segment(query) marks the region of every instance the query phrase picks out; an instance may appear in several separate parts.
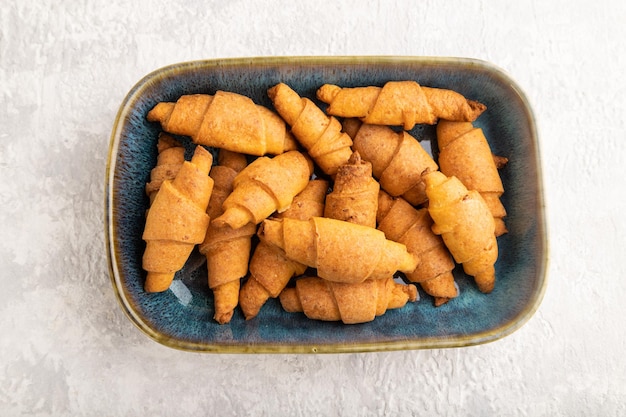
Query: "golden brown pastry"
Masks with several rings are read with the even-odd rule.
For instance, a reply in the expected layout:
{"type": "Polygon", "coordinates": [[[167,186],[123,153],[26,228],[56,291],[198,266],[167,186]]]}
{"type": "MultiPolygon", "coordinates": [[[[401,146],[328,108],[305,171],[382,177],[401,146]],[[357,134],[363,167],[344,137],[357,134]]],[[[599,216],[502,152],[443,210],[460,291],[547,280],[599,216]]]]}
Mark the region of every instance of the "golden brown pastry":
{"type": "Polygon", "coordinates": [[[438,171],[425,173],[426,190],[429,199],[428,211],[434,222],[433,231],[441,236],[456,261],[462,265],[464,270],[468,275],[473,276],[481,292],[488,293],[493,290],[495,283],[495,269],[494,265],[498,256],[498,249],[495,233],[495,223],[492,215],[484,200],[477,191],[467,189],[457,177],[448,177],[438,171]]]}
{"type": "Polygon", "coordinates": [[[310,99],[301,97],[285,83],[279,83],[268,90],[268,94],[277,111],[291,127],[291,132],[325,174],[334,176],[339,166],[345,164],[352,154],[351,146],[352,142],[349,136],[341,131],[341,124],[335,117],[329,117],[310,99]]]}
{"type": "Polygon", "coordinates": [[[344,122],[344,130],[353,137],[353,149],[359,153],[363,159],[371,163],[374,177],[378,179],[381,188],[394,197],[401,196],[412,204],[417,206],[426,202],[427,198],[425,191],[425,187],[421,174],[426,169],[437,170],[438,166],[434,160],[416,139],[405,131],[397,132],[388,127],[361,123],[355,119],[349,119],[344,122]]]}
{"type": "Polygon", "coordinates": [[[417,124],[434,124],[440,119],[460,121],[473,121],[486,109],[485,105],[472,100],[468,100],[460,94],[452,90],[420,86],[416,81],[389,81],[382,87],[373,86],[345,88],[330,84],[325,84],[318,89],[317,94],[318,99],[328,104],[326,112],[330,115],[348,118],[360,118],[364,123],[382,125],[402,126],[406,130],[410,130],[417,124]]]}
{"type": "Polygon", "coordinates": [[[296,149],[297,145],[293,138],[288,132],[284,121],[276,114],[264,106],[255,104],[249,97],[232,92],[218,91],[213,95],[201,94],[183,95],[175,102],[159,102],[148,113],[147,120],[160,123],[163,130],[169,133],[189,136],[195,143],[241,153],[259,156],[267,154],[277,154],[296,149]]]}
{"type": "Polygon", "coordinates": [[[260,157],[252,162],[235,177],[233,184],[233,191],[225,200],[223,204],[224,213],[213,220],[216,226],[228,225],[233,228],[239,228],[249,223],[258,224],[274,212],[281,212],[289,208],[294,197],[306,187],[313,170],[313,165],[303,154],[297,151],[289,151],[274,157],[260,157]]]}
{"type": "Polygon", "coordinates": [[[405,245],[386,239],[384,233],[373,228],[339,220],[320,217],[313,217],[307,221],[292,219],[266,219],[261,225],[257,234],[267,242],[282,248],[290,259],[317,269],[318,276],[336,282],[356,283],[371,279],[381,279],[393,276],[397,271],[412,272],[417,266],[417,258],[408,252],[405,245]]]}
{"type": "MultiPolygon", "coordinates": [[[[347,324],[368,322],[385,313],[387,309],[403,307],[409,300],[414,302],[417,298],[416,287],[395,283],[390,275],[386,279],[371,280],[355,283],[338,283],[319,277],[310,277],[297,280],[294,288],[286,288],[280,296],[281,303],[288,312],[303,312],[308,318],[329,321],[342,321],[347,324]]],[[[371,164],[360,159],[359,153],[355,151],[347,163],[339,167],[335,179],[332,192],[326,196],[325,217],[372,228],[376,228],[376,218],[380,185],[373,179],[371,164]]],[[[361,262],[357,258],[352,262],[361,262]]]]}
{"type": "Polygon", "coordinates": [[[506,158],[498,157],[494,158],[491,149],[481,128],[475,128],[471,122],[454,122],[442,120],[437,124],[437,139],[439,151],[438,161],[441,171],[447,176],[456,176],[468,189],[478,191],[484,199],[493,215],[496,225],[496,237],[508,232],[503,219],[506,215],[506,211],[500,199],[504,189],[498,170],[498,164],[506,163],[506,158]]]}
{"type": "Polygon", "coordinates": [[[185,149],[179,141],[172,136],[163,132],[158,135],[157,148],[158,153],[156,166],[150,171],[150,180],[146,185],[145,190],[151,205],[163,181],[168,180],[173,180],[185,161],[185,149]]]}
{"type": "Polygon", "coordinates": [[[454,260],[445,245],[441,237],[432,231],[433,222],[426,208],[417,209],[400,197],[392,197],[384,191],[380,191],[377,218],[379,230],[383,231],[388,239],[405,244],[408,251],[417,256],[419,260],[417,267],[414,271],[404,274],[410,282],[419,283],[426,293],[434,297],[436,307],[459,295],[452,272],[455,267],[454,260]]]}
{"type": "Polygon", "coordinates": [[[362,160],[358,152],[354,152],[346,164],[339,167],[335,179],[332,192],[327,195],[324,212],[324,217],[333,218],[376,228],[376,215],[378,204],[378,194],[380,187],[379,183],[372,177],[372,164],[362,160]]]}
{"type": "MultiPolygon", "coordinates": [[[[240,279],[247,275],[251,248],[252,237],[256,232],[256,224],[249,223],[237,229],[226,226],[220,227],[214,224],[209,225],[204,241],[199,247],[199,251],[206,256],[208,273],[208,284],[213,293],[214,299],[214,318],[218,323],[223,324],[230,322],[238,302],[240,286],[240,279]]],[[[215,218],[223,212],[222,207],[223,202],[232,191],[234,178],[247,164],[246,155],[221,149],[218,155],[218,164],[211,169],[210,175],[214,182],[214,186],[207,210],[208,217],[215,218]]]]}
{"type": "MultiPolygon", "coordinates": [[[[239,303],[246,319],[251,319],[257,316],[260,310],[269,298],[276,298],[288,283],[291,278],[305,272],[307,266],[287,258],[284,251],[278,247],[261,240],[256,247],[250,261],[249,272],[249,277],[242,287],[239,296],[239,303]]],[[[295,196],[290,208],[282,213],[276,215],[277,218],[289,218],[305,220],[322,215],[324,210],[324,200],[328,187],[328,181],[319,178],[311,180],[302,192],[295,196]]]]}
{"type": "Polygon", "coordinates": [[[280,295],[280,303],[287,312],[302,312],[310,319],[329,321],[341,321],[346,324],[353,324],[369,322],[374,320],[376,316],[382,315],[389,309],[401,308],[409,301],[416,301],[417,293],[415,286],[397,283],[391,278],[376,280],[370,280],[356,284],[332,282],[318,277],[305,277],[297,280],[294,287],[286,288],[280,295]]]}
{"type": "Polygon", "coordinates": [[[212,163],[212,155],[201,146],[197,146],[191,161],[185,161],[173,181],[166,180],[162,184],[148,212],[146,223],[142,238],[147,243],[142,262],[147,275],[144,287],[147,292],[160,292],[168,289],[176,272],[182,268],[196,244],[203,243],[209,223],[209,217],[206,212],[213,186],[213,180],[208,176],[212,163]]]}

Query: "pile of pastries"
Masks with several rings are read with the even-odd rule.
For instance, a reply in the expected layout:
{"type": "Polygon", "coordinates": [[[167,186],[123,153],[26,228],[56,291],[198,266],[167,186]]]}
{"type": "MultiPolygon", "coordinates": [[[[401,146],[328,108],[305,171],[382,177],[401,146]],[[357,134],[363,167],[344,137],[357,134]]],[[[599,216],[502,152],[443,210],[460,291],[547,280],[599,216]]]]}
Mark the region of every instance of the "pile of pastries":
{"type": "Polygon", "coordinates": [[[159,124],[158,157],[145,188],[150,200],[143,237],[146,245],[141,265],[146,272],[145,292],[165,292],[196,247],[207,259],[207,287],[213,293],[215,321],[228,324],[239,307],[247,320],[255,318],[270,298],[277,298],[285,311],[302,313],[313,320],[340,321],[347,324],[370,322],[390,309],[401,308],[419,298],[416,284],[440,306],[459,296],[452,270],[459,263],[484,294],[495,288],[495,263],[498,256],[498,237],[506,232],[504,207],[499,199],[504,191],[499,172],[508,159],[493,154],[482,130],[473,124],[487,107],[448,89],[423,87],[414,81],[390,81],[382,86],[342,87],[325,83],[316,91],[317,102],[300,94],[283,82],[267,90],[273,108],[257,104],[249,97],[230,91],[182,96],[175,102],[159,102],[147,113],[147,120],[159,124]],[[408,131],[418,124],[435,125],[439,151],[437,162],[408,131]],[[194,155],[187,161],[179,136],[190,137],[194,155]],[[208,149],[216,150],[216,162],[208,149]]]}

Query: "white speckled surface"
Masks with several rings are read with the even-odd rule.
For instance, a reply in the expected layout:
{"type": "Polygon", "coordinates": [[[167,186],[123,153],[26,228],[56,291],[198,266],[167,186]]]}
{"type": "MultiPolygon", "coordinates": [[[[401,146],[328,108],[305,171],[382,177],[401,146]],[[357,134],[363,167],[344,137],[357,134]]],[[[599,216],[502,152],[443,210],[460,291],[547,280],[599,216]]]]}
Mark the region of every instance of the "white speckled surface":
{"type": "Polygon", "coordinates": [[[0,416],[119,416],[292,415],[626,416],[626,338],[624,328],[626,283],[624,262],[626,196],[623,191],[626,125],[626,29],[626,3],[620,0],[604,1],[425,1],[273,2],[129,1],[112,0],[105,2],[7,0],[0,7],[0,179],[0,416]],[[463,56],[487,60],[506,70],[526,91],[538,119],[544,168],[550,246],[549,285],[541,308],[525,326],[502,340],[473,348],[338,355],[230,355],[186,353],[166,348],[145,337],[126,318],[117,304],[108,276],[103,229],[104,172],[110,132],[118,106],[130,88],[148,72],[168,64],[194,59],[275,55],[357,55],[361,54],[463,56]]]}

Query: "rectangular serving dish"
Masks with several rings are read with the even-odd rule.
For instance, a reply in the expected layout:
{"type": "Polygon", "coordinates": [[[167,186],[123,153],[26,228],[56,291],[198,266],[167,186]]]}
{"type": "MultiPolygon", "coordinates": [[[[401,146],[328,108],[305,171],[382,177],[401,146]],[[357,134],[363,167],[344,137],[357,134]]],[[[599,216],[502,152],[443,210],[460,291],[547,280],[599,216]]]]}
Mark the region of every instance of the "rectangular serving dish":
{"type": "MultiPolygon", "coordinates": [[[[169,347],[189,351],[237,353],[337,353],[469,346],[493,341],[508,335],[526,323],[539,306],[546,288],[547,243],[538,137],[534,118],[527,99],[515,82],[500,69],[487,62],[461,58],[367,56],[363,57],[279,57],[211,60],[181,63],[156,70],[139,81],[127,95],[120,107],[112,132],[106,172],[105,229],[111,280],[121,307],[132,323],[150,338],[169,347]],[[145,245],[141,238],[148,202],[144,188],[156,159],[156,143],[160,127],[146,120],[146,113],[159,101],[175,101],[180,95],[199,93],[214,94],[218,89],[248,95],[254,102],[273,108],[266,89],[280,82],[288,83],[297,93],[315,100],[315,90],[324,83],[350,86],[382,85],[389,80],[414,80],[425,86],[451,89],[486,105],[487,109],[473,124],[482,128],[494,153],[509,158],[509,163],[500,172],[505,190],[502,200],[508,212],[506,222],[509,232],[498,238],[499,256],[496,266],[496,287],[491,294],[481,294],[459,267],[454,272],[461,295],[437,309],[429,296],[422,292],[420,301],[386,313],[369,323],[353,325],[309,320],[303,314],[285,313],[276,299],[270,299],[256,318],[246,321],[238,309],[229,325],[219,325],[213,319],[212,295],[206,283],[206,268],[197,252],[193,254],[168,291],[151,295],[143,291],[145,274],[140,264],[145,245]]],[[[410,132],[436,155],[436,143],[433,126],[418,126],[410,132]]]]}

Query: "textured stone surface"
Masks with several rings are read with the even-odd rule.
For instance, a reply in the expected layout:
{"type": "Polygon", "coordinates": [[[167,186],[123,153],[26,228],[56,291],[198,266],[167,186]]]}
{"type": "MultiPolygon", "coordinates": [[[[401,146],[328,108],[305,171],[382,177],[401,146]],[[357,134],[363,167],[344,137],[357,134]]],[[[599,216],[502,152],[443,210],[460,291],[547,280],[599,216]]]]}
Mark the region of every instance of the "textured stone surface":
{"type": "Polygon", "coordinates": [[[447,1],[248,2],[150,1],[123,2],[27,1],[7,0],[0,9],[0,319],[0,414],[45,416],[106,415],[117,416],[218,415],[414,415],[617,416],[626,414],[626,371],[624,321],[626,284],[623,258],[626,200],[623,190],[626,124],[625,40],[626,3],[620,1],[484,2],[447,1]],[[160,346],[139,333],[120,311],[110,285],[105,256],[103,228],[104,172],[110,132],[118,106],[128,91],[143,75],[166,64],[195,59],[273,55],[356,55],[360,54],[465,56],[491,61],[507,71],[526,91],[538,119],[544,170],[550,243],[549,285],[543,304],[533,318],[517,332],[495,343],[463,349],[332,355],[205,355],[181,352],[160,346]]]}

